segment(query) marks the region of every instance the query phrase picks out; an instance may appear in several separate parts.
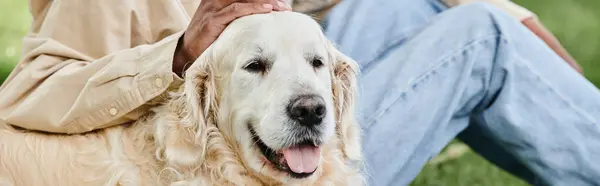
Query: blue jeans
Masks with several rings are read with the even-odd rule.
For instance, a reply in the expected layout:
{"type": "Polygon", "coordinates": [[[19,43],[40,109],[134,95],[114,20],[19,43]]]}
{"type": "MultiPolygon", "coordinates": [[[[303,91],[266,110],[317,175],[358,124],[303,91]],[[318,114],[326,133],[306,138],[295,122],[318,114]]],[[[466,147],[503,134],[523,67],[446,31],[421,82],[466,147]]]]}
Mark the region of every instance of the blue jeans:
{"type": "Polygon", "coordinates": [[[476,3],[449,9],[436,0],[344,0],[327,17],[323,24],[327,37],[336,43],[342,52],[357,60],[361,67],[360,84],[359,118],[364,132],[363,143],[370,185],[408,185],[417,175],[427,161],[438,153],[450,141],[457,136],[491,162],[534,185],[600,185],[600,90],[573,69],[531,32],[499,9],[485,3],[476,3]]]}

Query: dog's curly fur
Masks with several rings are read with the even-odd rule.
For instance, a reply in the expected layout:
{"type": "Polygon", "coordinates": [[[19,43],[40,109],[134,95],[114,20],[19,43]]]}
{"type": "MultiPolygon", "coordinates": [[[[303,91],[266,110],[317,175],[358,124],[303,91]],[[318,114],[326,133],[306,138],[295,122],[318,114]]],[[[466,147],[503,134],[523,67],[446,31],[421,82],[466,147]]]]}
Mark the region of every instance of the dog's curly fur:
{"type": "MultiPolygon", "coordinates": [[[[303,179],[294,179],[285,177],[284,173],[268,169],[259,172],[249,169],[247,162],[240,153],[241,149],[232,136],[217,124],[223,116],[230,113],[220,113],[220,99],[224,86],[218,83],[218,74],[227,72],[219,72],[214,61],[210,61],[207,52],[186,72],[185,83],[169,92],[167,100],[161,105],[153,109],[149,115],[128,126],[116,126],[84,134],[69,135],[46,134],[37,132],[20,130],[8,127],[0,130],[0,185],[17,185],[21,186],[38,185],[278,185],[362,185],[364,181],[361,172],[361,162],[360,135],[354,114],[354,108],[357,66],[353,61],[336,50],[332,44],[327,41],[326,46],[333,60],[329,65],[331,80],[336,134],[326,142],[322,148],[322,162],[314,175],[303,179]]],[[[302,19],[310,19],[291,12],[270,14],[291,14],[302,19]]],[[[221,42],[228,38],[220,38],[215,43],[221,42]]],[[[242,19],[231,24],[241,24],[242,19]]],[[[222,52],[215,49],[208,48],[214,52],[222,52]]]]}

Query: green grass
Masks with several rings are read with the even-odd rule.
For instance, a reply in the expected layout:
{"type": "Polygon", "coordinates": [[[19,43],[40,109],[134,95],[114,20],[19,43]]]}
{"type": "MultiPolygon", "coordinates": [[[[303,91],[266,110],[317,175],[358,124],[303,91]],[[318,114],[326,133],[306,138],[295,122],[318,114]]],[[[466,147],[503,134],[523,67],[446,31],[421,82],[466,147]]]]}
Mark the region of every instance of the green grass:
{"type": "MultiPolygon", "coordinates": [[[[596,61],[600,58],[600,10],[600,1],[596,0],[514,0],[518,3],[534,11],[545,24],[559,39],[585,70],[586,77],[596,84],[600,86],[600,63],[596,61]]],[[[526,184],[503,171],[493,166],[473,152],[467,152],[466,154],[456,159],[436,165],[426,165],[411,186],[479,186],[518,186],[526,184]]],[[[21,0],[2,0],[0,4],[0,80],[4,79],[12,69],[19,58],[21,47],[21,38],[27,32],[31,19],[28,13],[27,1],[21,0]]]]}
{"type": "Polygon", "coordinates": [[[12,70],[19,59],[21,48],[21,44],[22,38],[26,33],[31,21],[31,18],[28,11],[27,1],[17,0],[2,0],[0,3],[0,83],[4,80],[12,70]]]}
{"type": "Polygon", "coordinates": [[[410,186],[524,186],[529,185],[523,181],[520,180],[490,164],[484,159],[478,155],[470,151],[456,159],[433,165],[427,165],[420,174],[413,182],[410,186]]]}
{"type": "MultiPolygon", "coordinates": [[[[410,186],[525,186],[529,184],[494,166],[477,154],[472,151],[467,151],[466,153],[454,159],[450,159],[441,163],[433,164],[429,164],[424,167],[422,171],[413,182],[410,186]]],[[[462,144],[460,141],[454,141],[450,144],[462,144]]],[[[447,152],[443,151],[444,155],[447,152]]]]}

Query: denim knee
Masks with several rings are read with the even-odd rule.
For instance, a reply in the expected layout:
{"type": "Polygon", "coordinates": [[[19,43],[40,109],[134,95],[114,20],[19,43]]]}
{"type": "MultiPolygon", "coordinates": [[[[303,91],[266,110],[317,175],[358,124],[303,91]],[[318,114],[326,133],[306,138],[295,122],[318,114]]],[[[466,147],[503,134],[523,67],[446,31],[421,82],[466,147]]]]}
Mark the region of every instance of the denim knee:
{"type": "Polygon", "coordinates": [[[502,24],[518,24],[517,20],[511,17],[505,12],[487,2],[476,2],[468,4],[457,6],[442,13],[438,21],[446,22],[447,28],[445,32],[449,34],[448,37],[454,37],[455,35],[478,38],[494,35],[504,35],[506,32],[505,28],[502,24]]]}

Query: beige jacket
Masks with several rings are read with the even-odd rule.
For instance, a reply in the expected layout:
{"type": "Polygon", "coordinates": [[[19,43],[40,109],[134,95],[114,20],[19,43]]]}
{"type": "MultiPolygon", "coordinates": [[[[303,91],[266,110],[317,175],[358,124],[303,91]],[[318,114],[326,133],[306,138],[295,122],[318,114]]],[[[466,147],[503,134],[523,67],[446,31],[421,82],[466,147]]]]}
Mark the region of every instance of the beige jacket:
{"type": "MultiPolygon", "coordinates": [[[[177,42],[195,10],[201,0],[100,0],[29,0],[31,13],[33,17],[30,32],[24,37],[22,59],[0,88],[0,120],[12,125],[28,129],[59,133],[81,133],[96,129],[130,122],[147,113],[153,102],[169,88],[180,84],[182,80],[172,72],[171,63],[177,42]]],[[[500,7],[519,19],[532,15],[526,10],[505,0],[486,0],[500,7]]],[[[446,1],[451,6],[471,2],[476,0],[446,1]]]]}

